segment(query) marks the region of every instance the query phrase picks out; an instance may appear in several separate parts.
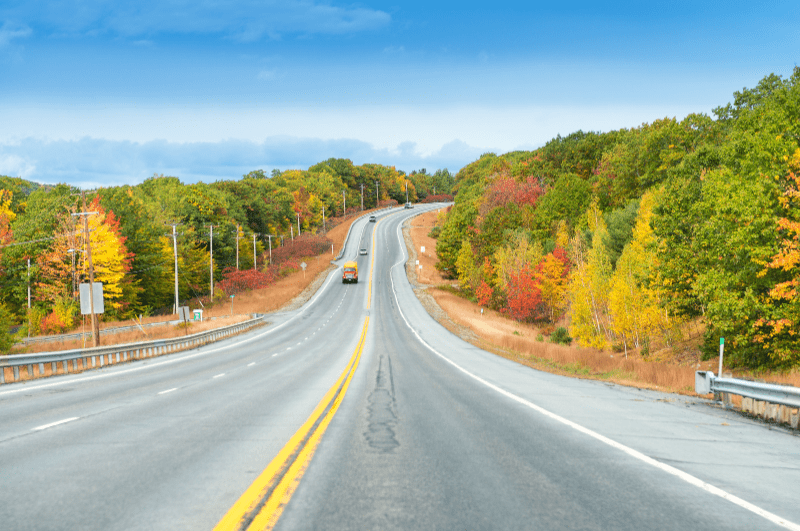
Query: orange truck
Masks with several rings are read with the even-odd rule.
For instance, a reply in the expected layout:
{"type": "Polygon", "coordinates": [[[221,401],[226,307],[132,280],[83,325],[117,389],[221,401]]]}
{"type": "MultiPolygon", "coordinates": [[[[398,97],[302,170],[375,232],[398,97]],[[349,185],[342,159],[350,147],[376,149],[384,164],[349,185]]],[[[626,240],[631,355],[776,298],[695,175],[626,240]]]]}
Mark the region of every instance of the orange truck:
{"type": "Polygon", "coordinates": [[[343,266],[343,271],[342,282],[345,283],[353,282],[356,283],[358,282],[358,264],[354,261],[347,261],[343,266]]]}

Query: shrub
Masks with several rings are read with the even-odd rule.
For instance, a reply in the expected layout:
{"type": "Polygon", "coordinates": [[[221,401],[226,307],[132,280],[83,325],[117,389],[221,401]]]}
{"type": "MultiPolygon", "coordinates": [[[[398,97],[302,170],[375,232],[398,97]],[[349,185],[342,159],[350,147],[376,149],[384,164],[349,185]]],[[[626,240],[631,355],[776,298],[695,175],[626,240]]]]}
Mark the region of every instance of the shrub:
{"type": "Polygon", "coordinates": [[[558,327],[553,333],[550,337],[551,342],[558,344],[571,345],[572,340],[566,328],[562,327],[558,327]]]}
{"type": "Polygon", "coordinates": [[[274,274],[251,269],[243,270],[238,271],[228,266],[223,272],[223,280],[217,283],[217,288],[223,291],[227,294],[234,294],[266,287],[274,280],[274,274]]]}
{"type": "Polygon", "coordinates": [[[0,304],[0,352],[7,353],[14,344],[14,338],[10,331],[11,327],[11,314],[3,304],[0,304]]]}
{"type": "Polygon", "coordinates": [[[294,241],[284,239],[284,245],[276,249],[273,249],[272,256],[273,264],[280,265],[287,261],[292,260],[299,264],[302,258],[319,255],[329,251],[332,243],[327,237],[320,235],[315,235],[306,233],[294,238],[294,241]]]}

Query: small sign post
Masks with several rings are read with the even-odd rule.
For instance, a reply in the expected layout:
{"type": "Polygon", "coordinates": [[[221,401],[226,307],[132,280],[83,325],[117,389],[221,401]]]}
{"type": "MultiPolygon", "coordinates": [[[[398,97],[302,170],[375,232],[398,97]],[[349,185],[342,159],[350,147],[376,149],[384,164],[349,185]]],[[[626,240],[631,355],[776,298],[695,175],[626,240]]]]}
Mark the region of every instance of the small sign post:
{"type": "Polygon", "coordinates": [[[720,339],[720,344],[719,365],[719,370],[718,377],[721,378],[722,376],[723,363],[724,347],[724,339],[722,336],[720,339]]]}
{"type": "Polygon", "coordinates": [[[305,262],[302,262],[300,265],[303,271],[304,277],[305,279],[305,272],[307,265],[305,262]]]}
{"type": "Polygon", "coordinates": [[[236,296],[232,294],[231,296],[230,294],[231,304],[231,316],[233,316],[233,304],[234,296],[236,296]]]}

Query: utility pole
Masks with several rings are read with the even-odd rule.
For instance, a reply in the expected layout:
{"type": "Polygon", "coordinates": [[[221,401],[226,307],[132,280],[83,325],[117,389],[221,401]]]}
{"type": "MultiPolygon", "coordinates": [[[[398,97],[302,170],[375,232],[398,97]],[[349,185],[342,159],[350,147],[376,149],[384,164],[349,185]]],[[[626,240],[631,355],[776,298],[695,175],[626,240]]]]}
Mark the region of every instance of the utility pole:
{"type": "Polygon", "coordinates": [[[178,264],[177,241],[177,233],[176,231],[177,223],[170,224],[172,228],[173,249],[174,253],[174,286],[175,308],[175,314],[179,313],[179,299],[178,276],[178,264]]]}
{"type": "Polygon", "coordinates": [[[30,279],[30,257],[27,260],[27,303],[28,313],[28,337],[30,337],[30,318],[31,302],[30,279]]]}
{"type": "Polygon", "coordinates": [[[253,265],[253,269],[255,270],[257,269],[257,265],[256,244],[256,238],[257,234],[253,232],[253,258],[254,262],[253,265]]]}
{"type": "Polygon", "coordinates": [[[323,228],[323,232],[326,232],[325,221],[325,208],[323,204],[322,209],[322,214],[323,228]]]}
{"type": "Polygon", "coordinates": [[[240,230],[240,226],[236,224],[236,266],[237,272],[239,269],[239,248],[240,230]]]}
{"type": "Polygon", "coordinates": [[[213,269],[213,231],[214,225],[209,223],[210,233],[210,296],[213,303],[214,288],[213,269]]]}
{"type": "Polygon", "coordinates": [[[292,244],[294,240],[293,227],[294,226],[290,225],[290,232],[291,238],[292,244]]]}
{"type": "Polygon", "coordinates": [[[375,182],[376,188],[376,208],[378,208],[379,204],[379,181],[376,180],[375,182]]]}
{"type": "Polygon", "coordinates": [[[83,216],[84,228],[84,235],[86,246],[86,253],[89,269],[89,291],[93,346],[95,347],[99,346],[99,322],[95,314],[94,301],[94,271],[91,250],[91,246],[90,235],[88,225],[88,216],[97,213],[86,211],[86,201],[85,192],[81,192],[83,211],[72,215],[83,216]]]}
{"type": "Polygon", "coordinates": [[[272,265],[272,251],[271,238],[273,237],[277,237],[277,235],[275,235],[267,234],[268,239],[269,243],[269,264],[272,265]]]}
{"type": "Polygon", "coordinates": [[[406,199],[406,203],[408,203],[408,183],[407,179],[405,183],[406,199]]]}
{"type": "Polygon", "coordinates": [[[362,182],[361,185],[361,211],[363,211],[364,210],[363,195],[364,186],[362,182]]]}
{"type": "Polygon", "coordinates": [[[300,215],[298,211],[297,215],[298,237],[301,233],[300,220],[300,215]]]}
{"type": "Polygon", "coordinates": [[[345,190],[343,190],[343,201],[344,205],[343,210],[343,218],[346,218],[346,199],[345,190]]]}

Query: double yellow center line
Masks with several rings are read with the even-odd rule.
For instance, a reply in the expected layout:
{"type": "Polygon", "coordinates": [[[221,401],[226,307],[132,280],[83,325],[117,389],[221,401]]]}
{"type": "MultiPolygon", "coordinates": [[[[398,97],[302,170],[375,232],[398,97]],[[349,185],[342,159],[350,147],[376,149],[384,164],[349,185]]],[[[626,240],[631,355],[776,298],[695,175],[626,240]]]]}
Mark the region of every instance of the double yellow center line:
{"type": "MultiPolygon", "coordinates": [[[[339,406],[359,363],[367,333],[369,320],[366,316],[358,344],[342,374],[322,399],[310,416],[216,526],[214,531],[272,530],[296,489],[311,460],[322,437],[339,406]]],[[[371,308],[372,278],[374,269],[375,241],[375,230],[373,230],[373,249],[370,266],[368,287],[367,310],[371,308]]]]}
{"type": "Polygon", "coordinates": [[[293,436],[261,474],[251,485],[216,526],[214,531],[253,530],[272,530],[300,482],[327,427],[337,410],[359,363],[368,328],[369,318],[366,316],[359,342],[349,361],[347,366],[336,382],[328,391],[307,420],[293,436]]]}

